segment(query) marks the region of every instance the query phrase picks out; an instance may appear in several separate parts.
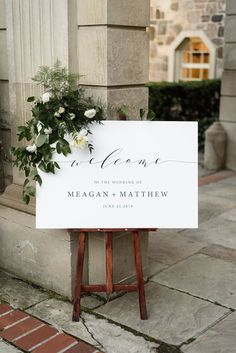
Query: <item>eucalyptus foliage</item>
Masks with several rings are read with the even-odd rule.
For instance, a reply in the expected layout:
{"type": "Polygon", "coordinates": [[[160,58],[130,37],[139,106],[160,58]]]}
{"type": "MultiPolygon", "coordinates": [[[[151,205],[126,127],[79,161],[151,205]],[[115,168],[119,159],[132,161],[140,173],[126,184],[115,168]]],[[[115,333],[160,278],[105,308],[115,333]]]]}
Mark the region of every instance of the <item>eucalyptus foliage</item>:
{"type": "Polygon", "coordinates": [[[27,101],[32,104],[31,110],[32,114],[32,118],[23,126],[19,126],[17,130],[18,141],[26,140],[30,145],[11,149],[13,157],[13,165],[17,166],[25,175],[25,181],[23,187],[23,201],[28,204],[31,196],[35,196],[35,181],[42,185],[42,180],[38,172],[39,168],[42,172],[55,174],[56,170],[60,168],[57,162],[53,160],[53,154],[56,153],[66,156],[71,153],[71,144],[67,141],[66,136],[70,135],[75,146],[80,148],[87,147],[91,152],[93,147],[88,138],[90,132],[89,128],[94,123],[100,123],[103,118],[103,111],[102,107],[91,99],[86,97],[82,88],[78,86],[79,76],[68,73],[68,71],[58,60],[52,69],[46,66],[41,67],[33,80],[43,87],[45,93],[39,98],[33,97],[29,97],[27,101]]]}

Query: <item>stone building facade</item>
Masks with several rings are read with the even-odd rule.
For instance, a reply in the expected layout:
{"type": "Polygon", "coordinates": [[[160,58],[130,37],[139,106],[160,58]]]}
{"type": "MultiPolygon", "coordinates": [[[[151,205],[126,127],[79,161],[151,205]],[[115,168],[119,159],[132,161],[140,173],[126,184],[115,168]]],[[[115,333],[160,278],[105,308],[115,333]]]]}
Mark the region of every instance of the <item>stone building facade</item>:
{"type": "Polygon", "coordinates": [[[150,46],[150,81],[157,81],[167,80],[172,81],[209,78],[220,77],[222,75],[223,61],[224,28],[226,0],[151,0],[150,46]],[[186,52],[183,52],[184,47],[188,48],[188,52],[195,52],[195,58],[194,56],[188,61],[186,52]],[[187,42],[188,38],[193,38],[193,43],[187,42]],[[178,55],[180,51],[184,55],[178,55]],[[210,65],[209,72],[206,71],[210,65]],[[196,52],[201,51],[202,55],[196,52]],[[202,65],[202,69],[197,67],[202,65]],[[197,37],[199,40],[197,45],[197,37]]]}

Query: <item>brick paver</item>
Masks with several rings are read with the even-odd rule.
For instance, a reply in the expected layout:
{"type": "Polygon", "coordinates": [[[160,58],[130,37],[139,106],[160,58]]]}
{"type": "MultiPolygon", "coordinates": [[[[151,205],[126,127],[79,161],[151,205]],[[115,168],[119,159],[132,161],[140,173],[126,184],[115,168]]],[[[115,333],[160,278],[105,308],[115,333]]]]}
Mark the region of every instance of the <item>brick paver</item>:
{"type": "Polygon", "coordinates": [[[30,317],[25,320],[9,328],[4,330],[3,332],[0,332],[0,336],[5,339],[12,342],[21,336],[38,327],[42,325],[42,322],[34,318],[30,318],[30,317]]]}
{"type": "Polygon", "coordinates": [[[8,312],[12,310],[12,309],[9,305],[5,304],[1,304],[0,309],[0,316],[7,313],[8,312]]]}
{"type": "Polygon", "coordinates": [[[44,326],[29,334],[15,341],[15,344],[19,347],[25,350],[31,351],[33,349],[32,348],[57,334],[58,332],[56,329],[47,325],[44,325],[44,326]]]}
{"type": "Polygon", "coordinates": [[[95,348],[83,342],[79,342],[79,343],[69,349],[64,352],[66,353],[92,353],[97,352],[95,348]]]}
{"type": "Polygon", "coordinates": [[[227,170],[223,170],[216,173],[204,176],[199,178],[199,183],[198,181],[199,186],[202,186],[210,183],[217,182],[221,180],[235,176],[236,174],[235,172],[227,170]]]}
{"type": "Polygon", "coordinates": [[[27,317],[28,317],[28,315],[20,311],[16,310],[12,312],[10,312],[10,313],[0,317],[0,330],[1,330],[6,327],[13,324],[18,322],[18,321],[23,319],[27,317]]]}
{"type": "Polygon", "coordinates": [[[33,349],[33,353],[56,353],[68,347],[68,348],[76,344],[77,340],[70,336],[63,333],[61,333],[54,338],[50,340],[50,341],[46,343],[41,345],[41,346],[34,350],[33,349]]]}
{"type": "MultiPolygon", "coordinates": [[[[14,310],[11,306],[4,304],[0,304],[0,337],[9,342],[14,344],[17,348],[22,349],[27,352],[38,353],[57,353],[61,352],[66,353],[93,353],[98,352],[95,348],[90,345],[78,340],[67,334],[60,332],[55,328],[19,310],[14,310]]],[[[14,346],[12,350],[15,351],[14,346]]]]}

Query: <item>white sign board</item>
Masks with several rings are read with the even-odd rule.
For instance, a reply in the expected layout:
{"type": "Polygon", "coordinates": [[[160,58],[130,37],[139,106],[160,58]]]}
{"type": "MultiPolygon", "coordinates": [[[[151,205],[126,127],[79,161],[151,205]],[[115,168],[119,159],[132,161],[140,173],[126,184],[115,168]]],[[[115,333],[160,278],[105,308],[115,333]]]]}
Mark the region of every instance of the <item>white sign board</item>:
{"type": "Polygon", "coordinates": [[[101,125],[96,125],[91,129],[92,133],[89,137],[94,147],[94,151],[91,155],[87,149],[82,150],[74,148],[72,153],[67,157],[60,155],[54,155],[61,168],[55,175],[40,173],[43,180],[42,186],[37,188],[36,228],[198,228],[198,190],[197,123],[192,122],[106,121],[101,125]]]}

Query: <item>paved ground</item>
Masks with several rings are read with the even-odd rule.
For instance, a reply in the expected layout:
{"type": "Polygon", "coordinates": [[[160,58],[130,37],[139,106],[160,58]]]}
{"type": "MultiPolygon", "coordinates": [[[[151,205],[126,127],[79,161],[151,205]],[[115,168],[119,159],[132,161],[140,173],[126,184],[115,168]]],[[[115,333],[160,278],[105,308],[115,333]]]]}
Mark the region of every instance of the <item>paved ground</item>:
{"type": "MultiPolygon", "coordinates": [[[[77,342],[72,340],[72,348],[65,347],[59,350],[39,350],[39,352],[60,353],[66,352],[83,353],[101,352],[112,353],[230,353],[236,352],[236,217],[236,173],[225,171],[212,175],[200,169],[199,210],[200,225],[198,230],[163,230],[150,234],[150,247],[149,251],[150,263],[148,278],[146,285],[146,293],[149,316],[149,321],[140,321],[136,293],[129,293],[105,303],[98,297],[87,297],[83,299],[84,311],[80,323],[71,322],[72,305],[45,291],[41,290],[8,275],[0,272],[0,301],[9,303],[15,308],[19,308],[27,314],[55,327],[59,335],[64,331],[68,337],[74,337],[89,343],[83,348],[76,346],[77,342]]],[[[0,341],[0,353],[18,353],[23,351],[13,346],[9,338],[0,341]]],[[[0,316],[0,336],[4,336],[4,331],[1,331],[1,314],[0,316]]],[[[18,322],[8,325],[17,325],[21,327],[22,323],[18,322]]]]}

